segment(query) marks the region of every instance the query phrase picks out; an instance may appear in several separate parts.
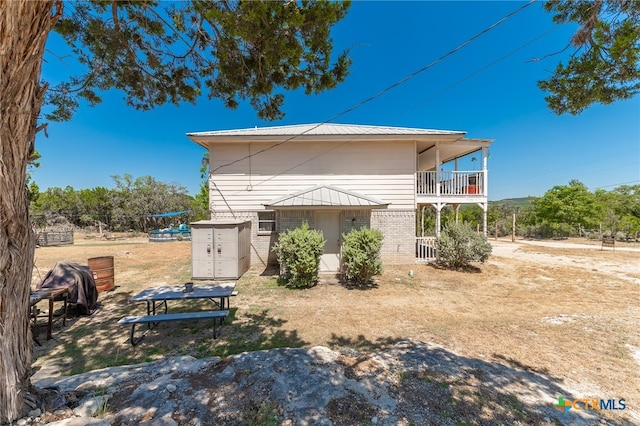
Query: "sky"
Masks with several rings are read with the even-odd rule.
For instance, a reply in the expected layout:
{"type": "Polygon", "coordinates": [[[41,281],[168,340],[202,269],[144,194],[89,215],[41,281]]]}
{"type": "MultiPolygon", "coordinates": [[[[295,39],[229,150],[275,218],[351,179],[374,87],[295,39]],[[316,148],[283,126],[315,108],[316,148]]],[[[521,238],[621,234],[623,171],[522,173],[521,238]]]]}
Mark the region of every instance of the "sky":
{"type": "MultiPolygon", "coordinates": [[[[204,150],[185,136],[190,132],[325,122],[339,115],[332,123],[375,125],[466,131],[468,138],[493,139],[488,159],[490,200],[542,195],[556,185],[566,185],[575,178],[591,189],[611,190],[621,185],[640,184],[640,96],[608,105],[594,105],[579,115],[556,115],[548,109],[536,81],[547,78],[565,54],[550,55],[563,50],[576,28],[570,25],[557,25],[537,1],[442,60],[437,60],[527,3],[486,1],[415,1],[407,2],[355,1],[346,17],[332,28],[335,53],[348,49],[353,62],[348,78],[334,89],[310,97],[299,91],[285,93],[284,119],[271,122],[261,121],[248,103],[243,103],[235,110],[227,110],[220,100],[202,98],[197,104],[167,105],[143,113],[126,106],[120,91],[103,92],[103,102],[94,108],[83,104],[69,122],[49,122],[46,138],[42,131],[36,137],[36,148],[42,155],[40,167],[31,173],[41,191],[51,187],[114,188],[114,175],[151,176],[159,182],[180,184],[192,195],[198,192],[202,180],[199,171],[204,150]],[[367,103],[361,103],[424,68],[427,68],[367,103]]],[[[59,39],[49,38],[42,78],[54,81],[74,70],[59,39]]],[[[461,170],[477,170],[481,162],[461,164],[461,170]]]]}

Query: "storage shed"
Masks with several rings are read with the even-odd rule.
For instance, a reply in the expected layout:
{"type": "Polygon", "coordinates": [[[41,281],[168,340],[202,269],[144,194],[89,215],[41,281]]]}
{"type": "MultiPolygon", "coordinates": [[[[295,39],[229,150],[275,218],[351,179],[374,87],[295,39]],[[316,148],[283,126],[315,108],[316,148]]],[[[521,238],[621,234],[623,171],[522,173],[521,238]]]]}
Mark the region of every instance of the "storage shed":
{"type": "Polygon", "coordinates": [[[239,279],[250,267],[251,221],[229,220],[205,220],[191,223],[192,249],[192,279],[239,279]]]}

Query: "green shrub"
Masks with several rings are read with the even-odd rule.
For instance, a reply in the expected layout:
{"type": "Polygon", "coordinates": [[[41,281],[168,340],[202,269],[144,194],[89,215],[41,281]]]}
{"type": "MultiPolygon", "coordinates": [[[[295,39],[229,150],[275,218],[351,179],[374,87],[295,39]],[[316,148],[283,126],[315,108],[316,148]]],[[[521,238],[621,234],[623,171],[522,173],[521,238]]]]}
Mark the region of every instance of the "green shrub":
{"type": "Polygon", "coordinates": [[[491,253],[492,248],[486,237],[482,234],[478,234],[467,224],[461,224],[451,223],[445,227],[436,241],[438,252],[438,263],[446,267],[453,269],[459,269],[467,267],[473,262],[485,263],[491,253]]]}
{"type": "Polygon", "coordinates": [[[273,250],[280,264],[280,275],[288,287],[303,288],[312,286],[317,282],[320,259],[323,252],[325,241],[321,232],[316,230],[309,229],[309,225],[305,222],[300,227],[286,231],[280,235],[278,240],[274,245],[273,250]]]}
{"type": "Polygon", "coordinates": [[[343,249],[342,258],[347,280],[352,283],[357,284],[365,284],[370,283],[373,276],[382,273],[382,264],[380,258],[380,253],[383,237],[382,233],[378,230],[373,230],[368,228],[352,229],[348,234],[343,235],[344,244],[343,249]]]}

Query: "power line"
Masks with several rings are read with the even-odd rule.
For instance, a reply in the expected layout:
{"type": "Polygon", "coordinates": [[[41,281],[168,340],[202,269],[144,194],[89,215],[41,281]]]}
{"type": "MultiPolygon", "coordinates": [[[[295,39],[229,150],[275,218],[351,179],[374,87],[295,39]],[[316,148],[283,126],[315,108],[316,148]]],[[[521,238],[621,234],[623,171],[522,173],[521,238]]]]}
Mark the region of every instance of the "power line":
{"type": "Polygon", "coordinates": [[[211,171],[212,174],[221,169],[253,157],[282,145],[296,138],[312,131],[324,124],[330,123],[338,118],[351,112],[374,100],[401,85],[437,64],[441,62],[448,57],[456,53],[476,40],[526,8],[533,4],[537,0],[531,0],[522,6],[506,15],[488,27],[468,39],[458,46],[437,58],[429,64],[419,69],[368,98],[322,122],[315,125],[297,135],[294,135],[269,147],[217,167],[211,171]]]}
{"type": "Polygon", "coordinates": [[[327,122],[331,122],[339,117],[348,113],[377,98],[397,87],[401,85],[437,64],[441,62],[448,57],[454,54],[496,27],[535,2],[537,0],[529,0],[531,1],[512,12],[508,14],[496,22],[470,38],[455,48],[449,51],[436,59],[429,64],[423,67],[384,89],[381,91],[350,108],[330,118],[327,122]]]}
{"type": "Polygon", "coordinates": [[[513,50],[470,74],[460,80],[429,96],[407,108],[395,115],[396,117],[402,115],[407,111],[427,102],[435,97],[439,96],[464,82],[481,73],[496,64],[511,56],[519,51],[541,39],[560,27],[556,26],[550,29],[513,50]]]}
{"type": "Polygon", "coordinates": [[[640,180],[634,180],[632,181],[624,182],[613,184],[595,187],[592,189],[601,189],[611,187],[618,187],[624,185],[632,184],[636,183],[640,183],[640,180]]]}

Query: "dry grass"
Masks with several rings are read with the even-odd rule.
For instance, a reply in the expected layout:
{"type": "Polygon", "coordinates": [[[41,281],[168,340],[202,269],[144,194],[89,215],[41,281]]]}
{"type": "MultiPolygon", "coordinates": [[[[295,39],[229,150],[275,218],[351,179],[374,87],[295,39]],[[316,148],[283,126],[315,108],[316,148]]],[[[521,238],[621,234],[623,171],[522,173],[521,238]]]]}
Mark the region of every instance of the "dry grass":
{"type": "Polygon", "coordinates": [[[272,271],[249,271],[237,284],[238,296],[231,301],[233,309],[231,323],[222,328],[220,339],[211,340],[211,324],[190,322],[161,325],[149,332],[142,344],[134,348],[127,342],[128,330],[115,324],[119,318],[133,312],[142,313],[144,306],[128,304],[128,298],[143,288],[163,284],[178,284],[190,280],[190,242],[147,243],[144,239],[109,242],[82,240],[71,246],[36,249],[36,266],[42,275],[59,260],[86,263],[89,257],[114,255],[116,291],[100,294],[101,309],[91,317],[74,318],[64,329],[55,328],[54,339],[35,349],[34,369],[54,360],[62,375],[115,365],[144,361],[167,355],[188,354],[199,357],[286,346],[327,346],[334,349],[366,351],[408,338],[433,342],[466,356],[550,374],[563,386],[575,390],[577,397],[624,398],[631,404],[640,400],[640,287],[628,277],[640,277],[640,271],[629,273],[629,265],[640,265],[640,252],[633,252],[537,247],[523,246],[519,253],[562,257],[576,264],[540,263],[509,257],[492,256],[489,262],[474,272],[454,272],[423,265],[387,267],[375,286],[364,289],[347,288],[331,278],[308,290],[290,290],[278,285],[272,271]],[[624,277],[610,271],[618,266],[626,271],[624,277]],[[408,277],[409,268],[414,270],[414,278],[408,277]]]}

